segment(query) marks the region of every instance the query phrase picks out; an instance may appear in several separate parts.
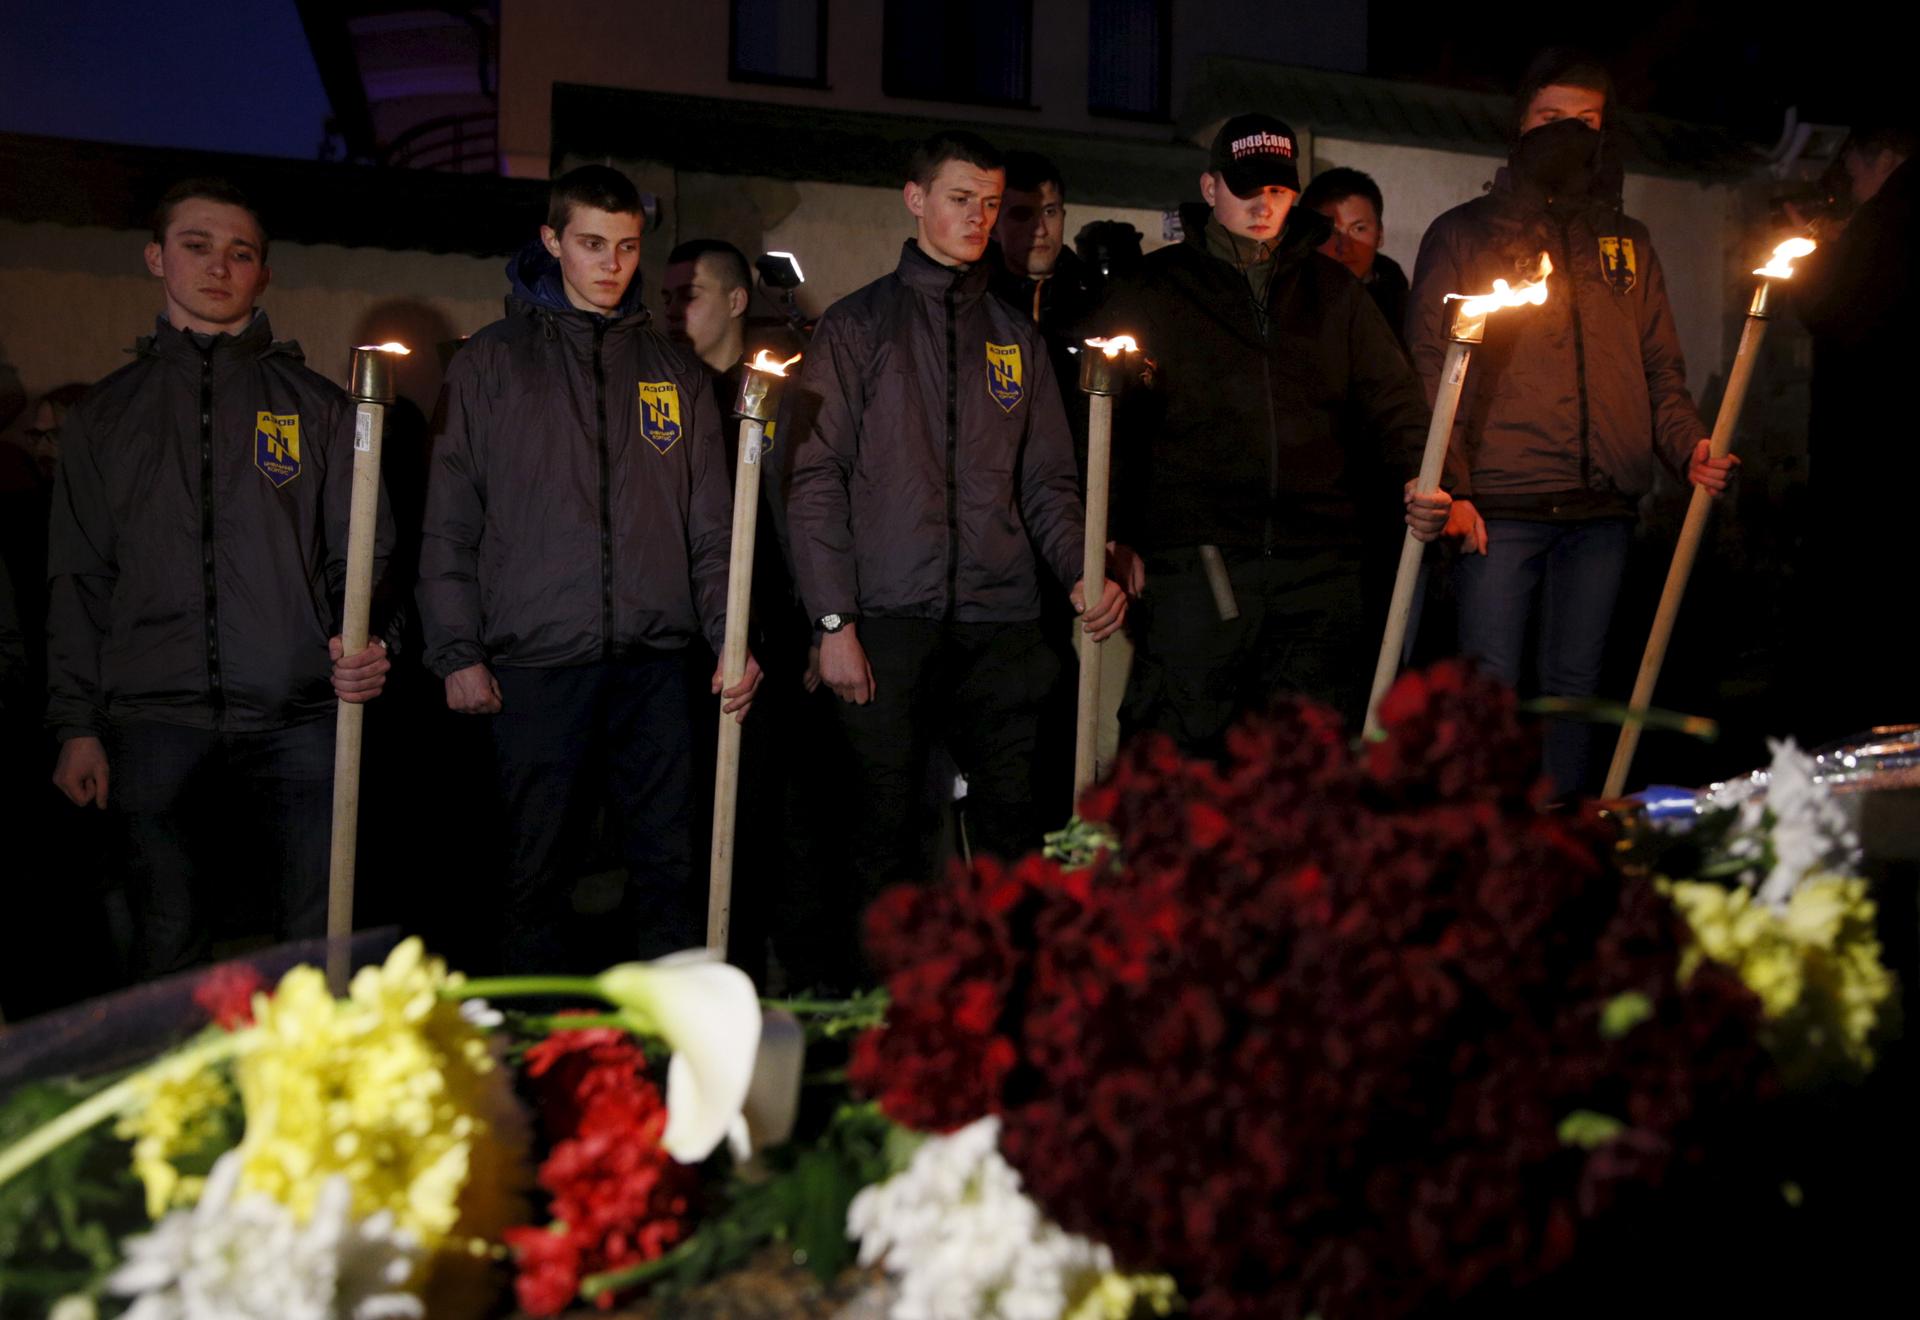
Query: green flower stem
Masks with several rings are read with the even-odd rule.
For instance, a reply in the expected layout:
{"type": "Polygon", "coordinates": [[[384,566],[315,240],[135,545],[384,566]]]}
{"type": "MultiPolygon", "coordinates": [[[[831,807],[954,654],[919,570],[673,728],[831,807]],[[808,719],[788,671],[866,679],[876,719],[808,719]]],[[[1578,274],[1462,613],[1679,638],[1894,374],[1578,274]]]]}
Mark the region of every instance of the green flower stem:
{"type": "Polygon", "coordinates": [[[146,1081],[164,1070],[191,1064],[195,1067],[217,1062],[236,1054],[242,1041],[253,1033],[243,1032],[223,1033],[160,1059],[98,1092],[39,1127],[0,1153],[0,1186],[64,1144],[130,1107],[137,1100],[146,1081]]]}
{"type": "Polygon", "coordinates": [[[563,996],[582,997],[611,1002],[597,980],[589,977],[561,976],[512,976],[471,979],[441,991],[445,997],[456,999],[486,998],[490,1000],[524,996],[563,996]]]}
{"type": "Polygon", "coordinates": [[[865,999],[846,999],[840,1000],[818,999],[773,999],[763,998],[760,1002],[764,1009],[789,1012],[797,1014],[825,1014],[857,1011],[872,1007],[870,1001],[865,999]]]}
{"type": "Polygon", "coordinates": [[[631,1287],[668,1272],[695,1249],[700,1240],[700,1234],[695,1234],[670,1251],[652,1261],[618,1270],[589,1275],[580,1282],[579,1295],[583,1300],[594,1301],[602,1294],[631,1287]]]}
{"type": "Polygon", "coordinates": [[[514,1025],[527,1030],[542,1033],[608,1027],[632,1032],[636,1029],[633,1018],[620,1014],[564,1014],[549,1016],[525,1016],[512,1019],[514,1025]]]}

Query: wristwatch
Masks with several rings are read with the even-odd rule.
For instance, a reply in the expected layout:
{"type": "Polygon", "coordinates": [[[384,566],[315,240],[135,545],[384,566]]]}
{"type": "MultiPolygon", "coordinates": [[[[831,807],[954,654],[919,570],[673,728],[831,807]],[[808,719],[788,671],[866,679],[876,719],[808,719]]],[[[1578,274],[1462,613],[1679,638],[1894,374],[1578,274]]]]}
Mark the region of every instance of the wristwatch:
{"type": "Polygon", "coordinates": [[[821,616],[817,621],[817,625],[822,632],[828,634],[837,633],[849,624],[856,622],[854,616],[835,613],[831,613],[821,616]]]}

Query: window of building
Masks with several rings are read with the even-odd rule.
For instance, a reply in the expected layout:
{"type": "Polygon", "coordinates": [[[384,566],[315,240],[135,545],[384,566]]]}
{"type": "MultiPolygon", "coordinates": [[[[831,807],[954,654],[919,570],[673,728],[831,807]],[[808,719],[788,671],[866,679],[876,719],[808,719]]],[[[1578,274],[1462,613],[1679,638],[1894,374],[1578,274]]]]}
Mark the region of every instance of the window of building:
{"type": "Polygon", "coordinates": [[[1089,28],[1088,109],[1093,114],[1162,119],[1169,116],[1169,90],[1171,59],[1171,5],[1168,0],[1089,0],[1089,28]]]}
{"type": "Polygon", "coordinates": [[[826,86],[827,0],[731,0],[730,76],[737,81],[826,86]]]}
{"type": "Polygon", "coordinates": [[[1031,0],[976,0],[964,6],[931,3],[927,0],[887,0],[884,13],[883,52],[883,91],[890,96],[961,102],[1026,106],[1031,102],[1031,0]]]}

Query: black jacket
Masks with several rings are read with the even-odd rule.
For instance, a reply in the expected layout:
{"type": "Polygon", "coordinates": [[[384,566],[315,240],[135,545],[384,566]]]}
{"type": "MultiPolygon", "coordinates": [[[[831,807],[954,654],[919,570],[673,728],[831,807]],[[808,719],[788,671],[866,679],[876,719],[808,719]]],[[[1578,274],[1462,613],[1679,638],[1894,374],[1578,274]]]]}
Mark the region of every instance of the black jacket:
{"type": "Polygon", "coordinates": [[[1483,515],[1523,517],[1614,516],[1633,513],[1660,463],[1682,476],[1697,440],[1706,434],[1687,390],[1683,357],[1660,266],[1645,226],[1619,212],[1616,198],[1564,205],[1512,180],[1503,168],[1489,194],[1443,213],[1424,235],[1416,264],[1407,330],[1409,351],[1431,399],[1445,354],[1451,313],[1445,294],[1486,292],[1497,277],[1515,282],[1544,250],[1554,263],[1546,304],[1497,312],[1489,320],[1484,344],[1473,351],[1447,462],[1446,486],[1457,496],[1473,498],[1483,515]]]}
{"type": "Polygon", "coordinates": [[[1117,282],[1095,321],[1105,334],[1131,333],[1157,366],[1152,388],[1131,392],[1116,411],[1116,537],[1146,552],[1205,544],[1253,550],[1358,544],[1358,504],[1384,498],[1414,467],[1429,409],[1388,325],[1352,273],[1315,251],[1326,222],[1305,212],[1290,219],[1274,249],[1263,333],[1247,278],[1232,264],[1208,253],[1202,217],[1196,214],[1184,241],[1150,253],[1133,276],[1117,282]]]}
{"type": "Polygon", "coordinates": [[[562,668],[649,650],[679,649],[702,630],[717,652],[723,639],[732,500],[717,406],[704,368],[647,325],[637,278],[620,313],[610,319],[574,309],[561,292],[557,263],[536,243],[512,263],[508,315],[471,336],[449,366],[431,459],[419,585],[428,667],[440,677],[477,663],[562,668]]]}
{"type": "MultiPolygon", "coordinates": [[[[340,389],[305,366],[297,344],[274,341],[264,313],[237,335],[195,336],[162,322],[136,349],[136,359],[94,387],[70,411],[63,426],[49,540],[49,724],[62,738],[103,733],[110,723],[137,720],[232,731],[268,730],[326,716],[334,709],[327,641],[337,630],[344,585],[352,469],[352,405],[340,389]]],[[[376,581],[392,543],[392,523],[383,498],[377,538],[376,581]]]]}
{"type": "Polygon", "coordinates": [[[1035,550],[1062,584],[1080,578],[1083,519],[1065,413],[1044,341],[1033,321],[988,294],[985,263],[959,270],[938,265],[909,240],[895,271],[832,305],[819,323],[802,371],[788,512],[796,577],[811,617],[832,613],[997,622],[1031,621],[1041,611],[1035,550]]]}

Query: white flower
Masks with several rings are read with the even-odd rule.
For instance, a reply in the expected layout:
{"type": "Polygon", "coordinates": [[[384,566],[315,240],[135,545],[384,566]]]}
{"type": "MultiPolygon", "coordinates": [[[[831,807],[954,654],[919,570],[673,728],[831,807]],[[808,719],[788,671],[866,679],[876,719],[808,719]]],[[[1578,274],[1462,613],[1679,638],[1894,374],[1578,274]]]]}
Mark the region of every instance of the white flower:
{"type": "Polygon", "coordinates": [[[308,1224],[297,1225],[290,1209],[263,1195],[234,1198],[242,1161],[232,1151],[216,1161],[197,1206],[169,1213],[148,1233],[127,1239],[125,1263],[106,1281],[109,1292],[136,1298],[125,1320],[417,1320],[425,1314],[419,1298],[403,1290],[415,1267],[417,1248],[410,1235],[394,1230],[391,1216],[384,1212],[355,1223],[351,1218],[351,1192],[344,1178],[332,1178],[323,1188],[308,1224]]]}
{"type": "Polygon", "coordinates": [[[662,1038],[673,1053],[668,1066],[666,1100],[668,1119],[661,1146],[681,1163],[697,1163],[707,1158],[731,1130],[737,1129],[753,1073],[761,1032],[761,1009],[752,981],[743,971],[719,961],[708,949],[684,951],[655,961],[624,964],[611,968],[596,978],[603,994],[639,1020],[637,1025],[662,1038]]]}
{"type": "Polygon", "coordinates": [[[902,1174],[859,1192],[849,1209],[848,1233],[860,1241],[859,1260],[865,1266],[880,1262],[899,1281],[899,1295],[890,1312],[892,1320],[1057,1320],[1114,1266],[1107,1248],[1061,1230],[1021,1193],[1019,1175],[997,1152],[999,1120],[989,1116],[944,1137],[928,1138],[902,1174]]]}
{"type": "Polygon", "coordinates": [[[1816,762],[1789,740],[1768,742],[1774,756],[1768,770],[1718,790],[1709,801],[1713,807],[1738,809],[1738,822],[1727,843],[1728,856],[1753,863],[1740,879],[1750,887],[1758,884],[1756,898],[1782,913],[1802,881],[1822,872],[1852,873],[1858,861],[1859,843],[1830,787],[1816,779],[1816,762]]]}

